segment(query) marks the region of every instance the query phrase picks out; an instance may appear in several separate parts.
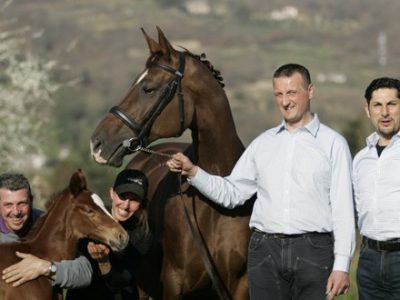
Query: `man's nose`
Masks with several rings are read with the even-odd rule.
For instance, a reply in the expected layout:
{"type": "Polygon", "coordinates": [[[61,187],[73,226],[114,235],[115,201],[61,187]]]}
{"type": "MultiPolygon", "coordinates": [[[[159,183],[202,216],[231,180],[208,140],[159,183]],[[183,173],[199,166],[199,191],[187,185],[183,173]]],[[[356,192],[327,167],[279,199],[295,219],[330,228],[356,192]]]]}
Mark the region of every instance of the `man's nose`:
{"type": "Polygon", "coordinates": [[[21,214],[21,210],[17,207],[19,206],[13,206],[12,209],[12,213],[16,216],[17,216],[21,214]]]}
{"type": "Polygon", "coordinates": [[[389,111],[387,106],[382,106],[381,113],[382,116],[388,116],[389,115],[389,111]]]}
{"type": "Polygon", "coordinates": [[[283,106],[287,106],[290,102],[289,96],[287,95],[282,95],[282,104],[283,106]]]}

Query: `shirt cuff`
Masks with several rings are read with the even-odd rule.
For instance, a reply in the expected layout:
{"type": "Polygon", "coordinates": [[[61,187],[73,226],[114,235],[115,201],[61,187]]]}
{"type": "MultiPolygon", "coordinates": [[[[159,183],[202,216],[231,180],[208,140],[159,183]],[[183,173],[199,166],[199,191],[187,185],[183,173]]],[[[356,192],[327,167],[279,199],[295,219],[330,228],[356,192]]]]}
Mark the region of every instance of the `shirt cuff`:
{"type": "Polygon", "coordinates": [[[347,256],[343,255],[335,255],[335,258],[333,267],[333,271],[338,271],[349,272],[351,260],[351,258],[347,256]]]}
{"type": "Polygon", "coordinates": [[[59,262],[53,262],[56,267],[56,272],[54,278],[54,280],[52,280],[52,284],[53,286],[60,285],[64,284],[64,278],[63,274],[66,272],[63,264],[59,262]]]}
{"type": "Polygon", "coordinates": [[[187,179],[188,183],[195,186],[201,184],[207,183],[207,173],[199,167],[198,166],[196,175],[192,177],[187,177],[187,179]]]}

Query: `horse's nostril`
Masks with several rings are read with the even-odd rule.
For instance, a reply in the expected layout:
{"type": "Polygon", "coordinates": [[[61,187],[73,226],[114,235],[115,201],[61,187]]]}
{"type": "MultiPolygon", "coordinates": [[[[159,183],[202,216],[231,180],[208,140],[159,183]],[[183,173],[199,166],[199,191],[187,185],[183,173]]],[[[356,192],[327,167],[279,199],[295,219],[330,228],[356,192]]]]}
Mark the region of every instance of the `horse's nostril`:
{"type": "Polygon", "coordinates": [[[120,236],[120,240],[124,245],[128,243],[129,239],[129,235],[126,233],[121,233],[120,236]]]}
{"type": "Polygon", "coordinates": [[[102,144],[101,140],[97,137],[96,138],[92,138],[91,145],[91,146],[93,153],[99,151],[97,150],[101,149],[102,144]]]}

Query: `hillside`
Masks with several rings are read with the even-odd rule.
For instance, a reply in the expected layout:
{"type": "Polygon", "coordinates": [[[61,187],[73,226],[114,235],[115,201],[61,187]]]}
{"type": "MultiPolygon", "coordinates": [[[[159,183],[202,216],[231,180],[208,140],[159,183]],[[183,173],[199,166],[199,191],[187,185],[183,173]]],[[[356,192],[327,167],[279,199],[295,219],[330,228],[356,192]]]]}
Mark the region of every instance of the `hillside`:
{"type": "MultiPolygon", "coordinates": [[[[310,70],[317,89],[313,108],[327,124],[341,131],[358,122],[362,116],[363,93],[366,86],[373,78],[384,75],[397,77],[400,64],[400,43],[398,37],[400,2],[393,0],[349,0],[265,1],[261,0],[229,1],[194,0],[190,1],[122,0],[109,1],[103,0],[18,0],[1,10],[0,19],[13,19],[9,26],[26,26],[37,35],[27,44],[31,51],[44,58],[57,60],[59,67],[54,74],[54,80],[64,85],[55,96],[54,124],[58,129],[57,145],[48,145],[57,148],[67,147],[72,154],[63,161],[53,161],[51,167],[62,170],[84,165],[93,175],[104,171],[111,177],[114,171],[93,164],[90,160],[88,143],[91,132],[109,107],[117,103],[138,73],[143,69],[148,50],[140,30],[142,26],[151,36],[156,37],[155,25],[159,25],[175,46],[182,46],[196,53],[205,53],[214,66],[222,72],[239,134],[246,145],[266,128],[274,125],[280,121],[271,92],[271,74],[282,63],[295,62],[306,65],[310,70]]],[[[0,1],[2,7],[10,1],[0,1]]]]}

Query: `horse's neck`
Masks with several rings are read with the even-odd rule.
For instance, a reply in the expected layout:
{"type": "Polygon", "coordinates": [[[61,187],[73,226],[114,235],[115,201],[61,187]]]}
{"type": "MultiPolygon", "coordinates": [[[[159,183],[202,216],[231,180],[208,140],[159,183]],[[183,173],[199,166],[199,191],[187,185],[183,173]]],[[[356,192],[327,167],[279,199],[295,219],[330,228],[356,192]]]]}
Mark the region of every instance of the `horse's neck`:
{"type": "Polygon", "coordinates": [[[224,92],[220,92],[213,96],[217,107],[213,109],[211,115],[208,107],[206,112],[198,108],[196,118],[198,121],[195,128],[192,132],[193,143],[195,147],[196,154],[198,158],[197,164],[202,168],[211,173],[225,176],[229,174],[238,159],[244,150],[244,147],[237,133],[228,101],[224,92]]]}
{"type": "Polygon", "coordinates": [[[65,212],[60,212],[57,210],[46,216],[44,221],[38,229],[37,227],[36,233],[28,237],[27,242],[32,250],[31,252],[39,256],[44,259],[58,260],[67,259],[72,259],[75,253],[78,240],[77,238],[73,237],[65,227],[63,220],[69,218],[65,215],[65,212]]]}

